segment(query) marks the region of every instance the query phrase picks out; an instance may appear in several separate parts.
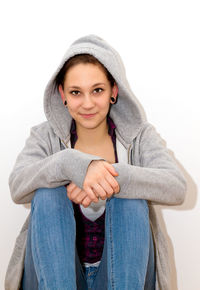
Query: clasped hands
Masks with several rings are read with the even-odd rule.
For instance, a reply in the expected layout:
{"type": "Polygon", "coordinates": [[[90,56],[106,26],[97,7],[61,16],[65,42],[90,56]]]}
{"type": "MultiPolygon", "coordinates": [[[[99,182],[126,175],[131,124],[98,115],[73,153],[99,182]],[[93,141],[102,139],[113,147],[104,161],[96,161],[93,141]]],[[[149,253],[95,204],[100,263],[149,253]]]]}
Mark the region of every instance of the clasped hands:
{"type": "Polygon", "coordinates": [[[100,197],[103,200],[110,197],[115,193],[119,193],[120,189],[119,185],[115,178],[118,174],[113,166],[109,163],[105,161],[101,160],[93,160],[88,167],[87,171],[83,185],[83,189],[79,188],[75,183],[71,182],[67,187],[67,194],[69,199],[75,203],[81,204],[85,207],[89,206],[91,202],[98,202],[100,197]]]}

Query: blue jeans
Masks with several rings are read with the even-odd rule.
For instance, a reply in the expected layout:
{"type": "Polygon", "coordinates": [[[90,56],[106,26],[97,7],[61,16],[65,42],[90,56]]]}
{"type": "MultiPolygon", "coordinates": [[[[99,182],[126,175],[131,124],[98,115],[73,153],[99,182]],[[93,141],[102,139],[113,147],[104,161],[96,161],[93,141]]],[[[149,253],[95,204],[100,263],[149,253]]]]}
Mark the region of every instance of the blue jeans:
{"type": "Polygon", "coordinates": [[[96,290],[112,289],[119,290],[139,290],[143,289],[147,290],[151,290],[155,289],[155,270],[154,249],[149,221],[148,203],[144,200],[124,199],[113,197],[107,199],[106,204],[105,237],[103,253],[99,267],[92,267],[86,268],[81,265],[77,252],[76,245],[76,224],[74,213],[73,205],[67,196],[65,186],[54,188],[41,188],[36,191],[31,206],[31,217],[28,232],[27,243],[22,284],[22,289],[27,290],[47,290],[85,290],[89,289],[96,290]]]}

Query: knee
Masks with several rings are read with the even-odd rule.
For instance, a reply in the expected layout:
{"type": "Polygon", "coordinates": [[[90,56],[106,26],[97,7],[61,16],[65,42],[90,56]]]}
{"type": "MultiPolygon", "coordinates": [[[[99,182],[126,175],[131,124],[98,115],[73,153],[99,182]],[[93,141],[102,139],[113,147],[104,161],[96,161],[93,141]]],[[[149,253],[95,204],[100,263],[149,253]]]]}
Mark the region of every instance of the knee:
{"type": "Polygon", "coordinates": [[[113,202],[114,207],[116,207],[118,212],[122,214],[123,213],[127,214],[125,215],[133,216],[135,217],[148,219],[149,217],[149,212],[148,203],[146,200],[140,199],[134,199],[118,198],[114,197],[109,201],[112,202],[113,202]]]}
{"type": "Polygon", "coordinates": [[[57,207],[69,205],[72,209],[73,208],[72,204],[68,197],[67,196],[66,188],[63,186],[59,186],[61,187],[53,188],[40,188],[36,190],[31,204],[32,208],[38,207],[43,208],[49,209],[53,207],[55,208],[57,207]]]}
{"type": "Polygon", "coordinates": [[[139,216],[149,217],[149,211],[148,204],[146,200],[138,199],[129,199],[129,202],[127,208],[128,206],[129,212],[131,211],[138,215],[139,216]]]}
{"type": "Polygon", "coordinates": [[[146,242],[148,245],[149,229],[150,229],[149,224],[149,212],[148,205],[147,201],[139,199],[132,199],[118,198],[114,197],[107,202],[106,207],[106,232],[108,236],[113,234],[114,239],[117,235],[117,237],[132,241],[133,241],[138,237],[143,237],[140,239],[148,242],[146,242]]]}

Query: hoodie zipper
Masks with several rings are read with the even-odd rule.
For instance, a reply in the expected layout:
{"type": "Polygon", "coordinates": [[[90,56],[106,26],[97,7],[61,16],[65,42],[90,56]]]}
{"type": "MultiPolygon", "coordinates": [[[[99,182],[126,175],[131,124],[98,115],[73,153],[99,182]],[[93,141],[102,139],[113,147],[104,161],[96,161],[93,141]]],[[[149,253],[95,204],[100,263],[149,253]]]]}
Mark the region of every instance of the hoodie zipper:
{"type": "Polygon", "coordinates": [[[66,144],[64,140],[61,140],[61,142],[65,148],[68,148],[67,142],[66,144]]]}
{"type": "Polygon", "coordinates": [[[130,144],[127,151],[128,157],[128,164],[132,165],[130,164],[132,164],[132,160],[131,155],[132,157],[131,151],[132,153],[132,144],[130,144]]]}

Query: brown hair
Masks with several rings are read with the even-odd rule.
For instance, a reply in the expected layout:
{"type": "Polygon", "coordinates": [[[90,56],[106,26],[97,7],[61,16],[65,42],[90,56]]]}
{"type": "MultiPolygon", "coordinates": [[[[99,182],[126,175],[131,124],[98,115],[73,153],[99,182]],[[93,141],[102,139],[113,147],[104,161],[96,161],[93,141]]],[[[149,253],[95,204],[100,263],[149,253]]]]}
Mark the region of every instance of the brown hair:
{"type": "Polygon", "coordinates": [[[93,55],[87,54],[79,54],[70,58],[66,61],[61,69],[55,78],[55,88],[57,88],[58,90],[59,85],[63,85],[61,86],[64,87],[64,82],[67,71],[73,66],[77,64],[84,63],[89,63],[101,66],[101,67],[104,71],[111,86],[112,88],[114,85],[115,81],[111,74],[109,72],[104,66],[104,65],[99,62],[93,55]]]}

